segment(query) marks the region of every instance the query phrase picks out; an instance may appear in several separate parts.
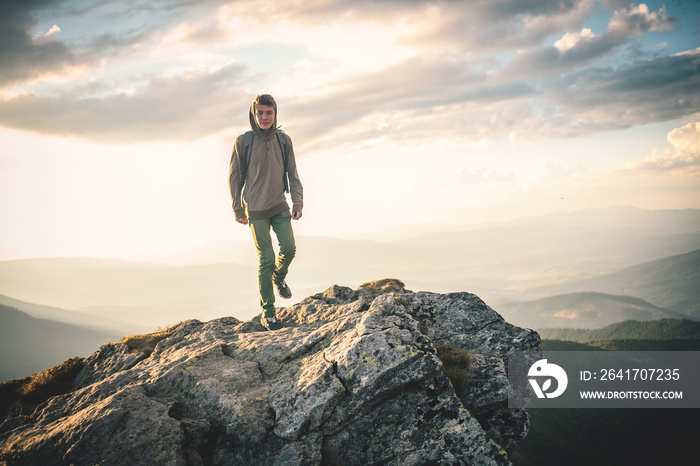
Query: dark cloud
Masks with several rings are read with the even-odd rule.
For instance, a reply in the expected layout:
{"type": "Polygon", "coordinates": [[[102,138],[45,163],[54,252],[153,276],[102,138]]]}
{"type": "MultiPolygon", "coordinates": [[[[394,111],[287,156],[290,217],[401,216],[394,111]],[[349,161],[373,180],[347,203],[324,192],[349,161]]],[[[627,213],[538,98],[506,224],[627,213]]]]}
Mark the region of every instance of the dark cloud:
{"type": "Polygon", "coordinates": [[[522,16],[551,16],[564,14],[569,11],[576,9],[581,5],[587,3],[586,0],[474,0],[467,1],[461,0],[446,0],[442,1],[428,0],[337,0],[317,6],[312,2],[301,2],[296,5],[302,11],[313,12],[327,14],[331,12],[336,13],[340,11],[367,11],[375,14],[379,11],[394,15],[408,8],[422,8],[426,6],[436,6],[447,9],[462,10],[464,16],[479,16],[489,20],[522,16]]]}
{"type": "Polygon", "coordinates": [[[229,128],[234,120],[245,121],[247,109],[253,98],[247,90],[243,81],[245,69],[239,65],[233,65],[212,73],[190,73],[174,77],[156,77],[146,86],[136,90],[132,95],[116,94],[101,98],[85,98],[69,93],[63,93],[57,97],[22,95],[0,103],[0,124],[6,127],[35,132],[111,142],[126,143],[159,140],[192,140],[229,128]]]}
{"type": "Polygon", "coordinates": [[[498,1],[479,2],[484,5],[485,12],[488,12],[489,17],[494,18],[512,17],[521,15],[532,16],[555,16],[564,14],[569,11],[577,9],[582,2],[581,0],[538,0],[498,1]]]}
{"type": "Polygon", "coordinates": [[[659,57],[652,60],[640,61],[619,69],[601,68],[591,68],[581,72],[572,74],[564,78],[562,87],[554,92],[555,99],[565,103],[574,110],[593,108],[607,112],[610,116],[628,124],[661,121],[680,118],[700,111],[700,53],[696,52],[670,56],[659,57]]]}
{"type": "Polygon", "coordinates": [[[59,74],[72,66],[91,64],[141,42],[156,30],[178,22],[178,17],[194,10],[226,3],[226,0],[135,0],[128,2],[115,0],[70,4],[64,0],[6,0],[0,3],[0,87],[30,80],[49,74],[59,74]],[[67,16],[87,18],[91,14],[105,15],[105,32],[80,44],[69,44],[56,40],[38,41],[35,36],[40,32],[35,30],[38,23],[35,14],[39,11],[58,11],[67,16]],[[144,13],[151,14],[151,18],[139,23],[131,30],[116,32],[108,31],[114,21],[133,18],[144,13]]]}
{"type": "Polygon", "coordinates": [[[637,62],[617,68],[590,67],[561,76],[524,79],[518,76],[500,76],[497,80],[486,74],[470,73],[463,63],[448,63],[437,60],[414,60],[340,84],[322,96],[291,103],[291,112],[295,117],[296,134],[318,146],[356,143],[374,138],[408,141],[426,138],[444,138],[452,140],[472,140],[511,138],[525,140],[538,140],[574,137],[625,128],[635,125],[677,119],[700,112],[700,53],[688,53],[637,62]]]}
{"type": "Polygon", "coordinates": [[[37,24],[36,18],[32,15],[33,11],[61,3],[61,0],[11,0],[0,3],[0,70],[0,86],[37,77],[47,73],[54,73],[79,62],[79,58],[64,44],[59,42],[36,43],[31,33],[37,24]]]}
{"type": "Polygon", "coordinates": [[[564,72],[576,67],[582,67],[598,59],[625,44],[633,37],[639,36],[651,30],[659,31],[672,29],[675,20],[663,8],[650,12],[643,7],[631,7],[627,9],[617,11],[610,20],[608,30],[601,35],[582,38],[566,47],[549,46],[532,49],[521,53],[505,67],[504,74],[521,76],[536,75],[542,76],[553,73],[564,72]]]}

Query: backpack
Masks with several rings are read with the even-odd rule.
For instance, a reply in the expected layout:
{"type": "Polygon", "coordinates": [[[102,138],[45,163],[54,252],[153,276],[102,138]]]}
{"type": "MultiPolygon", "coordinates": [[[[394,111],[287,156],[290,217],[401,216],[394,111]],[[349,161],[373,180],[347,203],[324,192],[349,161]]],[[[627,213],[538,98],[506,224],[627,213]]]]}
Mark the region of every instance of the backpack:
{"type": "MultiPolygon", "coordinates": [[[[247,174],[247,170],[250,158],[254,133],[253,131],[248,131],[244,133],[243,142],[243,153],[240,159],[240,170],[243,182],[245,181],[247,174]]],[[[287,165],[288,159],[287,142],[284,131],[278,129],[275,134],[279,144],[283,157],[284,170],[285,170],[283,177],[284,187],[284,192],[289,194],[288,170],[287,165]]]]}

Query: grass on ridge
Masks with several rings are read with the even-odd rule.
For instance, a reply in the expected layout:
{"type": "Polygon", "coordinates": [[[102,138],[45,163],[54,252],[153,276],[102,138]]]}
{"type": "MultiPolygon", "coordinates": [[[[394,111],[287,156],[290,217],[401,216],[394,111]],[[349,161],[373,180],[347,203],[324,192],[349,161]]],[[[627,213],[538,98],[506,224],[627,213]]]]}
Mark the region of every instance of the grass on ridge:
{"type": "Polygon", "coordinates": [[[75,379],[83,367],[84,359],[79,357],[69,359],[60,365],[48,369],[40,373],[31,375],[20,379],[11,380],[0,384],[0,420],[4,419],[14,404],[19,401],[22,407],[21,414],[28,415],[39,405],[50,398],[70,392],[75,379]]]}
{"type": "Polygon", "coordinates": [[[159,342],[172,335],[179,324],[161,330],[157,330],[156,332],[150,334],[134,335],[129,335],[122,338],[119,343],[127,346],[132,353],[143,352],[148,358],[159,342]]]}

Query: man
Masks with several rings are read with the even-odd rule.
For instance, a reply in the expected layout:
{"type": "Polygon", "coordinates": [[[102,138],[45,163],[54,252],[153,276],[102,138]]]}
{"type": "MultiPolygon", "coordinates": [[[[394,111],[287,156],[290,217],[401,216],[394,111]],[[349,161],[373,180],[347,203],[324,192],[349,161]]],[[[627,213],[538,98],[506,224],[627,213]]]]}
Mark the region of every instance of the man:
{"type": "Polygon", "coordinates": [[[296,253],[296,247],[290,219],[301,219],[303,204],[303,190],[297,171],[291,138],[277,128],[277,104],[272,96],[263,94],[257,96],[250,109],[249,119],[252,130],[238,137],[233,148],[229,172],[229,185],[236,222],[250,227],[259,258],[258,283],[262,312],[261,323],[269,330],[282,329],[282,323],[276,318],[274,287],[281,298],[290,299],[291,292],[285,280],[289,266],[296,253]],[[279,254],[275,256],[270,233],[271,228],[275,233],[279,246],[279,254]],[[284,193],[287,189],[291,193],[292,207],[291,213],[284,193]]]}

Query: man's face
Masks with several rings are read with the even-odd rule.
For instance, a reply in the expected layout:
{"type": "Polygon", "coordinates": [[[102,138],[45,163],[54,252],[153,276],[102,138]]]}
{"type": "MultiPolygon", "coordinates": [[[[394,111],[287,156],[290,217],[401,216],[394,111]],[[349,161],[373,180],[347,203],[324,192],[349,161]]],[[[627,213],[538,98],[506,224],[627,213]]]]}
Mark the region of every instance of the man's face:
{"type": "Polygon", "coordinates": [[[266,130],[270,129],[274,123],[275,115],[274,107],[266,105],[258,104],[256,107],[255,115],[256,121],[258,125],[261,129],[266,130]]]}

